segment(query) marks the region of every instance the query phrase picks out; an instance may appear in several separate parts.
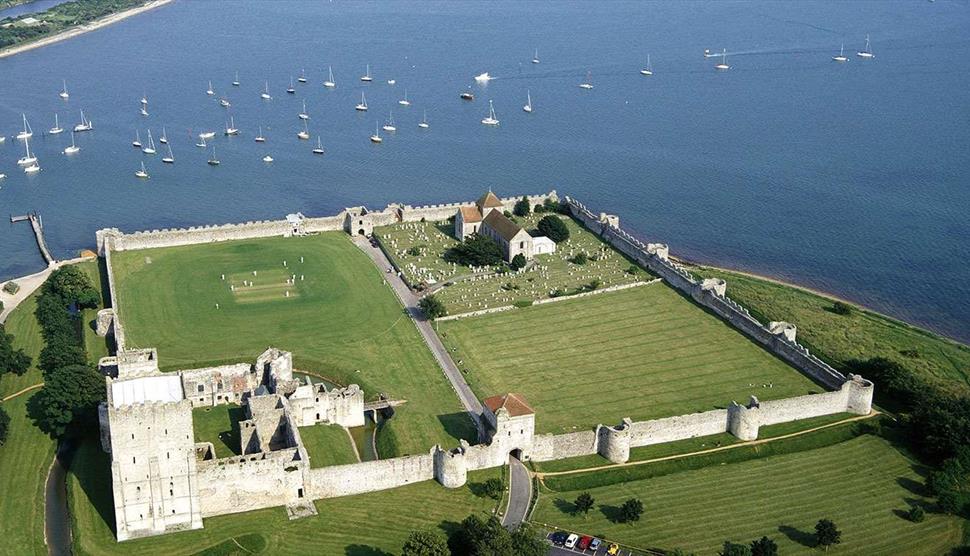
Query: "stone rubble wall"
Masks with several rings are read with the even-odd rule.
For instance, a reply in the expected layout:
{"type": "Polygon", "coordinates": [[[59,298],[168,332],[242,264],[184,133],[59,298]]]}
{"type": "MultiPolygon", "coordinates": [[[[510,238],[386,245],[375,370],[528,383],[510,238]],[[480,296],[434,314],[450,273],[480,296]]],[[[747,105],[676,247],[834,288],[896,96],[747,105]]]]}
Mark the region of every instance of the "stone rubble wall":
{"type": "Polygon", "coordinates": [[[433,451],[429,454],[410,456],[313,469],[308,470],[308,492],[311,499],[330,498],[388,489],[433,479],[434,475],[434,456],[433,451]]]}
{"type": "Polygon", "coordinates": [[[298,450],[292,448],[279,451],[203,461],[198,463],[199,497],[203,517],[243,512],[284,505],[297,498],[299,489],[303,488],[303,478],[298,460],[294,457],[298,450]]]}

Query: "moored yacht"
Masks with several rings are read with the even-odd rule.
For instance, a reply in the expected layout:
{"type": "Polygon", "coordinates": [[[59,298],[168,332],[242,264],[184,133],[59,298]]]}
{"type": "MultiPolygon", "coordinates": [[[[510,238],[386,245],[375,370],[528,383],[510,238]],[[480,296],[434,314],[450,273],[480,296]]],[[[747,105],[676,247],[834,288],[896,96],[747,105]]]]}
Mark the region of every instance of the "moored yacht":
{"type": "Polygon", "coordinates": [[[273,98],[269,95],[268,82],[267,80],[264,84],[264,91],[260,94],[260,98],[265,100],[269,100],[273,98]]]}
{"type": "Polygon", "coordinates": [[[232,81],[232,85],[237,87],[240,86],[240,83],[238,75],[238,71],[236,71],[235,74],[234,80],[232,81]]]}
{"type": "Polygon", "coordinates": [[[379,123],[375,123],[375,134],[370,137],[370,141],[374,143],[381,143],[383,140],[379,133],[380,130],[379,123]]]}
{"type": "Polygon", "coordinates": [[[715,65],[715,69],[721,71],[729,70],[731,66],[726,63],[726,49],[722,49],[722,60],[720,64],[715,65]]]}
{"type": "Polygon", "coordinates": [[[155,144],[154,143],[150,129],[148,131],[148,146],[144,147],[142,150],[143,153],[152,155],[156,154],[155,144]]]}
{"type": "Polygon", "coordinates": [[[640,74],[645,76],[649,76],[653,75],[652,68],[650,60],[650,56],[648,53],[647,58],[647,60],[646,67],[640,70],[640,74]]]}
{"type": "Polygon", "coordinates": [[[844,54],[844,41],[840,47],[840,51],[838,55],[832,57],[832,60],[838,62],[843,63],[848,61],[848,59],[844,54]]]}
{"type": "Polygon", "coordinates": [[[220,164],[220,160],[216,158],[215,149],[215,148],[213,145],[210,158],[207,160],[207,164],[211,166],[216,166],[220,164]]]}
{"type": "Polygon", "coordinates": [[[335,84],[332,71],[332,66],[328,66],[328,79],[323,84],[324,87],[329,88],[334,88],[335,84]]]}
{"type": "Polygon", "coordinates": [[[591,82],[591,73],[589,70],[587,73],[586,80],[579,85],[579,87],[584,89],[589,90],[593,89],[593,86],[591,82]]]}
{"type": "Polygon", "coordinates": [[[150,177],[146,169],[143,160],[141,163],[141,168],[134,173],[135,176],[141,179],[149,179],[150,177]]]}
{"type": "Polygon", "coordinates": [[[303,122],[304,126],[302,130],[297,133],[297,137],[302,140],[307,140],[311,137],[308,131],[306,120],[303,120],[303,122]]]}
{"type": "Polygon", "coordinates": [[[398,101],[399,104],[403,106],[410,106],[411,102],[409,100],[407,96],[407,89],[405,88],[404,94],[404,98],[398,101]]]}
{"type": "Polygon", "coordinates": [[[163,125],[163,129],[162,134],[159,139],[159,143],[163,144],[167,144],[168,142],[166,131],[165,127],[163,125]]]}
{"type": "Polygon", "coordinates": [[[82,132],[89,131],[93,130],[93,123],[89,120],[86,119],[82,109],[79,114],[81,119],[80,123],[76,124],[74,128],[74,132],[82,132]]]}
{"type": "Polygon", "coordinates": [[[361,102],[356,105],[355,109],[358,111],[367,111],[368,107],[364,93],[362,92],[361,98],[361,102]]]}
{"type": "Polygon", "coordinates": [[[234,117],[230,115],[230,118],[226,125],[225,132],[224,130],[224,135],[229,136],[233,136],[238,134],[239,130],[235,127],[234,122],[234,117]]]}
{"type": "Polygon", "coordinates": [[[535,49],[534,56],[532,60],[530,61],[534,64],[539,64],[540,62],[538,55],[538,51],[539,50],[535,49]]]}
{"type": "Polygon", "coordinates": [[[360,80],[364,82],[369,82],[373,81],[373,79],[370,74],[369,63],[366,67],[366,71],[365,75],[361,76],[360,80]]]}
{"type": "Polygon", "coordinates": [[[857,56],[864,59],[870,59],[874,58],[874,54],[872,52],[870,44],[870,38],[867,33],[866,38],[865,50],[857,52],[857,56]]]}
{"type": "Polygon", "coordinates": [[[60,99],[68,99],[70,95],[69,94],[66,85],[66,80],[62,80],[62,84],[63,84],[62,90],[59,94],[60,99]]]}
{"type": "Polygon", "coordinates": [[[131,143],[134,148],[142,148],[142,144],[140,140],[140,133],[136,128],[136,138],[131,143]]]}
{"type": "Polygon", "coordinates": [[[316,147],[312,149],[312,153],[315,154],[320,155],[324,154],[324,148],[323,150],[321,139],[319,135],[317,145],[316,147]]]}
{"type": "Polygon", "coordinates": [[[531,113],[533,110],[530,91],[527,88],[527,101],[526,105],[523,106],[523,111],[528,112],[526,113],[531,113]]]}
{"type": "Polygon", "coordinates": [[[304,98],[303,103],[303,107],[302,111],[298,114],[298,117],[303,120],[307,120],[311,118],[310,117],[307,111],[306,106],[306,102],[304,98]]]}
{"type": "Polygon", "coordinates": [[[428,122],[427,119],[426,111],[424,111],[423,119],[422,120],[418,125],[419,128],[423,129],[427,129],[430,127],[428,122]]]}
{"type": "Polygon", "coordinates": [[[392,111],[389,115],[388,119],[382,129],[388,132],[392,132],[397,131],[393,121],[393,116],[392,111]]]}
{"type": "Polygon", "coordinates": [[[37,161],[36,156],[32,155],[29,148],[29,138],[25,138],[25,156],[17,160],[17,164],[21,166],[26,166],[35,165],[37,161]]]}
{"type": "Polygon", "coordinates": [[[168,152],[167,156],[166,156],[161,159],[163,163],[173,164],[175,161],[173,153],[170,145],[167,145],[168,151],[168,152]]]}
{"type": "Polygon", "coordinates": [[[48,133],[51,134],[59,134],[63,132],[64,130],[59,125],[58,116],[55,112],[55,125],[51,128],[49,129],[48,133]]]}
{"type": "Polygon", "coordinates": [[[29,138],[33,135],[32,129],[29,124],[26,118],[25,114],[22,114],[24,127],[22,131],[17,134],[16,138],[20,140],[25,140],[29,138]]]}
{"type": "Polygon", "coordinates": [[[484,118],[481,121],[482,124],[491,126],[495,126],[499,124],[499,121],[496,117],[493,105],[492,100],[489,100],[489,114],[484,118]]]}
{"type": "Polygon", "coordinates": [[[207,95],[211,96],[215,95],[215,92],[212,86],[211,79],[208,83],[208,87],[206,91],[207,95]]]}
{"type": "Polygon", "coordinates": [[[301,73],[297,80],[300,83],[306,83],[307,79],[305,75],[305,68],[301,68],[301,73]]]}
{"type": "Polygon", "coordinates": [[[267,154],[262,159],[263,162],[266,163],[271,163],[275,160],[271,156],[267,154]]]}
{"type": "Polygon", "coordinates": [[[266,139],[262,134],[261,126],[259,126],[257,135],[254,139],[255,142],[262,143],[266,141],[266,139]]]}
{"type": "Polygon", "coordinates": [[[63,152],[67,155],[69,155],[79,152],[80,148],[76,146],[74,134],[72,131],[72,142],[71,146],[65,148],[63,152]]]}
{"type": "Polygon", "coordinates": [[[285,91],[289,94],[295,94],[295,90],[292,77],[291,75],[289,87],[285,91]]]}

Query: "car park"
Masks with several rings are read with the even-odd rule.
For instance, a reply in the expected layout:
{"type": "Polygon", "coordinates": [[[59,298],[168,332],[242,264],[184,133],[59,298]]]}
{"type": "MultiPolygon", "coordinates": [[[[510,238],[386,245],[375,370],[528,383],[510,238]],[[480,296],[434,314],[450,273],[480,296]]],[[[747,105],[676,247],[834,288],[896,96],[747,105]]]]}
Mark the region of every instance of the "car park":
{"type": "Polygon", "coordinates": [[[579,536],[575,534],[570,534],[567,538],[565,542],[564,547],[570,549],[575,548],[579,540],[579,536]]]}

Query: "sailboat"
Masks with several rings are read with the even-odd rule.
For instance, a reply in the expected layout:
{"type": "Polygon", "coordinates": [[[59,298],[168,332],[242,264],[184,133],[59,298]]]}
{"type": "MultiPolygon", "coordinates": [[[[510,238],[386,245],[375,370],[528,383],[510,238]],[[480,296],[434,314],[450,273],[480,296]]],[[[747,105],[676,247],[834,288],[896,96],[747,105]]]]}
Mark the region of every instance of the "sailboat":
{"type": "Polygon", "coordinates": [[[495,126],[499,124],[499,121],[496,117],[492,101],[491,99],[489,102],[489,115],[481,120],[481,123],[486,125],[495,126]]]}
{"type": "Polygon", "coordinates": [[[319,135],[317,145],[313,150],[312,148],[312,153],[320,155],[324,154],[324,148],[323,150],[321,139],[319,135]]]}
{"type": "Polygon", "coordinates": [[[159,143],[163,144],[167,144],[168,142],[166,131],[164,125],[163,127],[163,131],[161,136],[159,140],[159,143]]]}
{"type": "Polygon", "coordinates": [[[216,93],[214,91],[210,80],[208,83],[208,87],[206,91],[207,96],[212,96],[216,93]]]}
{"type": "Polygon", "coordinates": [[[293,77],[291,76],[290,80],[290,84],[286,91],[289,94],[295,94],[295,90],[293,82],[293,77]]]}
{"type": "Polygon", "coordinates": [[[71,146],[65,148],[63,152],[67,155],[69,155],[79,152],[80,148],[76,146],[75,141],[74,133],[72,131],[72,142],[71,146]]]}
{"type": "Polygon", "coordinates": [[[362,93],[361,98],[361,102],[356,105],[355,109],[358,111],[367,111],[368,107],[366,101],[366,99],[363,92],[362,93]]]}
{"type": "Polygon", "coordinates": [[[29,149],[29,138],[25,140],[25,149],[26,153],[24,157],[20,158],[17,163],[22,166],[27,166],[34,165],[37,161],[36,156],[32,155],[29,149]]]}
{"type": "Polygon", "coordinates": [[[649,76],[653,75],[652,68],[650,61],[650,56],[648,53],[647,58],[647,63],[645,68],[640,70],[640,74],[644,75],[645,76],[649,76]]]}
{"type": "Polygon", "coordinates": [[[268,81],[265,82],[264,90],[265,91],[260,94],[261,99],[267,100],[272,99],[268,91],[268,81]]]}
{"type": "Polygon", "coordinates": [[[399,101],[398,103],[403,106],[410,106],[411,102],[408,100],[407,93],[407,89],[405,88],[404,94],[404,98],[400,100],[399,101]]]}
{"type": "Polygon", "coordinates": [[[864,51],[857,52],[857,56],[861,58],[868,59],[874,58],[874,55],[871,50],[870,41],[869,35],[867,33],[866,38],[866,45],[864,51]]]}
{"type": "Polygon", "coordinates": [[[220,106],[227,108],[231,107],[231,102],[226,98],[221,98],[219,101],[220,106]]]}
{"type": "Polygon", "coordinates": [[[59,134],[63,132],[64,130],[59,125],[58,116],[55,112],[55,126],[49,129],[49,134],[59,134]]]}
{"type": "Polygon", "coordinates": [[[197,147],[202,148],[206,148],[207,146],[205,139],[201,134],[199,137],[200,138],[200,142],[195,144],[197,147]]]}
{"type": "Polygon", "coordinates": [[[143,160],[141,163],[141,169],[135,172],[135,176],[141,179],[149,179],[150,177],[146,169],[143,160]]]}
{"type": "Polygon", "coordinates": [[[262,143],[266,141],[266,139],[262,134],[261,126],[259,126],[257,135],[254,139],[255,142],[262,143]]]}
{"type": "Polygon", "coordinates": [[[305,68],[301,68],[301,73],[297,80],[300,83],[306,83],[307,79],[305,75],[305,68]]]}
{"type": "Polygon", "coordinates": [[[29,174],[35,173],[40,171],[41,169],[38,163],[34,162],[34,163],[24,168],[24,173],[29,174]]]}
{"type": "Polygon", "coordinates": [[[208,164],[212,166],[216,166],[220,164],[220,162],[216,157],[215,152],[215,148],[213,145],[212,150],[211,157],[207,160],[207,164],[208,164]]]}
{"type": "Polygon", "coordinates": [[[225,128],[224,135],[229,136],[233,136],[239,134],[239,129],[235,128],[234,121],[234,117],[230,115],[230,119],[225,128]]]}
{"type": "Polygon", "coordinates": [[[203,139],[210,139],[214,137],[216,132],[212,131],[206,131],[199,134],[199,137],[203,139]]]}
{"type": "Polygon", "coordinates": [[[327,88],[334,88],[335,84],[332,71],[332,66],[328,66],[328,80],[323,83],[323,86],[327,88]]]}
{"type": "Polygon", "coordinates": [[[540,62],[538,55],[538,51],[539,50],[535,49],[534,56],[532,60],[530,61],[534,64],[539,64],[540,62]]]}
{"type": "Polygon", "coordinates": [[[275,160],[271,156],[267,154],[262,159],[263,162],[266,163],[271,163],[275,160]]]}
{"type": "Polygon", "coordinates": [[[427,129],[430,127],[428,121],[427,123],[426,111],[424,111],[423,119],[422,120],[418,125],[419,128],[423,129],[427,129]]]}
{"type": "Polygon", "coordinates": [[[149,116],[149,114],[147,110],[147,105],[142,104],[140,110],[140,114],[143,116],[149,116]]]}
{"type": "Polygon", "coordinates": [[[380,127],[379,128],[379,123],[375,123],[375,134],[370,137],[370,141],[374,143],[381,143],[383,140],[379,133],[380,127]]]}
{"type": "Polygon", "coordinates": [[[240,86],[240,83],[238,75],[238,71],[235,72],[235,77],[232,83],[232,85],[237,87],[240,86]]]}
{"type": "Polygon", "coordinates": [[[136,128],[136,139],[132,142],[132,146],[135,148],[141,148],[142,144],[140,140],[140,133],[136,128]]]}
{"type": "Polygon", "coordinates": [[[589,90],[594,88],[591,82],[591,72],[588,71],[587,74],[586,80],[579,85],[580,89],[581,88],[589,90]]]}
{"type": "Polygon", "coordinates": [[[389,117],[387,121],[383,127],[382,127],[385,131],[392,132],[396,131],[396,127],[394,125],[392,112],[389,112],[389,117]]]}
{"type": "Polygon", "coordinates": [[[726,62],[726,49],[722,49],[722,60],[720,64],[715,65],[715,69],[723,71],[731,68],[726,62]]]}
{"type": "Polygon", "coordinates": [[[308,120],[310,117],[307,112],[305,98],[303,101],[303,107],[302,111],[298,115],[299,118],[304,120],[308,120]]]}
{"type": "Polygon", "coordinates": [[[68,99],[70,95],[69,94],[66,85],[66,80],[62,80],[62,84],[63,84],[62,90],[59,94],[59,97],[66,100],[68,99]]]}
{"type": "Polygon", "coordinates": [[[366,71],[365,75],[361,76],[360,80],[364,82],[371,82],[373,79],[370,74],[369,63],[366,67],[366,71]]]}
{"type": "Polygon", "coordinates": [[[527,88],[527,104],[523,106],[523,111],[528,112],[526,113],[531,113],[533,110],[531,99],[531,94],[529,90],[527,88]]]}
{"type": "Polygon", "coordinates": [[[164,157],[161,159],[163,163],[173,164],[175,161],[173,153],[170,145],[167,145],[168,151],[168,155],[164,157]]]}
{"type": "Polygon", "coordinates": [[[140,99],[140,103],[147,106],[148,102],[146,93],[143,93],[143,97],[140,99]]]}
{"type": "Polygon", "coordinates": [[[156,150],[155,146],[150,129],[148,131],[148,142],[149,142],[148,146],[144,147],[142,150],[143,153],[152,155],[156,154],[156,150]]]}
{"type": "Polygon", "coordinates": [[[82,132],[89,131],[93,130],[93,126],[92,122],[86,119],[82,109],[80,112],[81,119],[80,123],[76,124],[74,128],[74,132],[82,132]]]}
{"type": "Polygon", "coordinates": [[[838,62],[842,63],[848,61],[848,59],[844,54],[844,42],[843,42],[840,47],[840,51],[838,55],[832,57],[832,60],[838,62]]]}
{"type": "Polygon", "coordinates": [[[304,127],[302,128],[304,129],[299,132],[298,131],[297,137],[302,140],[307,140],[310,136],[308,131],[307,126],[306,120],[303,120],[304,127]]]}
{"type": "Polygon", "coordinates": [[[32,129],[26,119],[25,114],[22,114],[24,127],[23,131],[19,133],[16,138],[21,140],[25,140],[31,137],[33,133],[32,129]]]}

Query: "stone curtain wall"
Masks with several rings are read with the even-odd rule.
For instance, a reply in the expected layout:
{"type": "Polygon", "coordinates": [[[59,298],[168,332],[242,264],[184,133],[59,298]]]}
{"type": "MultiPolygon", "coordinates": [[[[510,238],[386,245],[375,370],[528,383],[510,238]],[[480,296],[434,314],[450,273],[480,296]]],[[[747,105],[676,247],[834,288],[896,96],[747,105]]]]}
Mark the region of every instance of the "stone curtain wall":
{"type": "Polygon", "coordinates": [[[434,478],[434,448],[429,454],[410,456],[314,469],[308,470],[308,492],[311,499],[330,498],[388,489],[434,478]]]}
{"type": "Polygon", "coordinates": [[[234,513],[284,505],[297,496],[298,489],[303,488],[303,476],[295,460],[296,447],[278,451],[198,462],[199,501],[203,517],[234,513]]]}
{"type": "MultiPolygon", "coordinates": [[[[108,283],[111,308],[113,312],[111,331],[114,337],[116,345],[116,351],[121,351],[125,349],[125,334],[119,316],[119,307],[116,294],[117,290],[114,278],[114,274],[112,266],[110,249],[103,249],[103,255],[105,260],[108,283]]],[[[99,246],[102,244],[99,230],[99,246]]]]}

